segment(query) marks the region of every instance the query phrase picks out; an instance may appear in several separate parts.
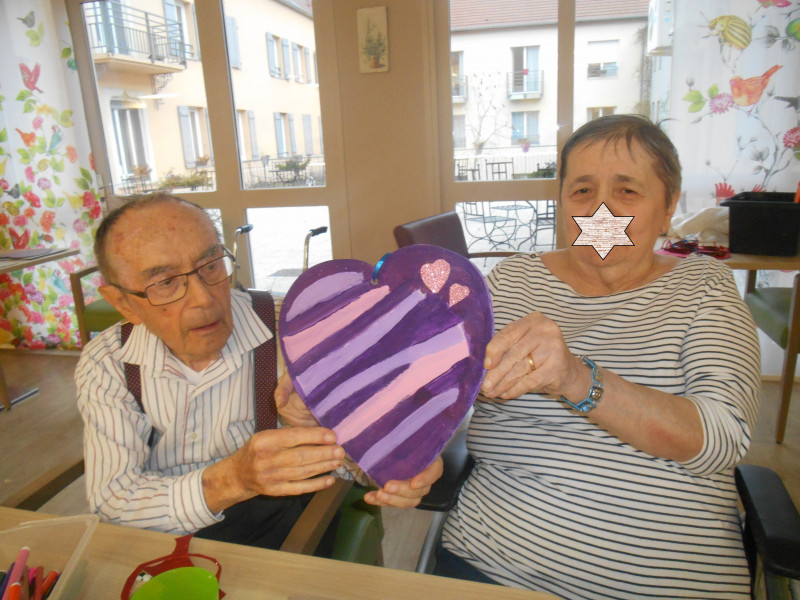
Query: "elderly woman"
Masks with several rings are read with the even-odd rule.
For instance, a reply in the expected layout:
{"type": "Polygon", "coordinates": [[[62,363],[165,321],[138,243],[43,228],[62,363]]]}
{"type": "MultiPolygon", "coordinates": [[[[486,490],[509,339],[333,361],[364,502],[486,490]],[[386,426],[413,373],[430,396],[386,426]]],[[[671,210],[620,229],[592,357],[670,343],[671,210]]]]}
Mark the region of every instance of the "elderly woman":
{"type": "Polygon", "coordinates": [[[703,255],[678,258],[653,253],[656,238],[668,228],[681,189],[680,165],[675,148],[659,128],[643,117],[616,115],[593,120],[577,130],[565,145],[560,166],[560,209],[571,242],[582,233],[573,217],[591,217],[603,203],[616,216],[634,217],[625,231],[634,245],[617,245],[604,257],[591,245],[509,258],[489,275],[497,332],[487,348],[485,381],[470,424],[468,447],[477,463],[445,525],[438,573],[549,592],[567,599],[714,598],[749,599],[748,570],[743,550],[732,469],[747,451],[759,403],[760,357],[755,327],[728,268],[703,255]]]}

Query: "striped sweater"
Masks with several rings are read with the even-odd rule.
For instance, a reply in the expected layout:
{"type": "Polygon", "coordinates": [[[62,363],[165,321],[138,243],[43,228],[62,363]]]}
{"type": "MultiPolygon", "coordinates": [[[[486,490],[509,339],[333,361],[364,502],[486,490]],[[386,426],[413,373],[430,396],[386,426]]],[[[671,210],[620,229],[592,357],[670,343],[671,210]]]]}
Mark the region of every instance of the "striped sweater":
{"type": "Polygon", "coordinates": [[[536,255],[514,257],[499,264],[489,276],[497,329],[534,311],[541,311],[560,326],[568,348],[633,382],[692,399],[699,411],[706,439],[699,455],[681,463],[648,455],[616,438],[550,396],[528,394],[506,403],[477,401],[467,444],[477,463],[447,521],[443,537],[445,547],[464,558],[500,583],[554,593],[566,599],[717,598],[728,600],[749,598],[749,578],[743,550],[732,470],[748,449],[759,401],[760,359],[755,327],[728,268],[708,257],[694,256],[684,259],[667,274],[640,288],[598,298],[583,297],[553,276],[536,255]]]}

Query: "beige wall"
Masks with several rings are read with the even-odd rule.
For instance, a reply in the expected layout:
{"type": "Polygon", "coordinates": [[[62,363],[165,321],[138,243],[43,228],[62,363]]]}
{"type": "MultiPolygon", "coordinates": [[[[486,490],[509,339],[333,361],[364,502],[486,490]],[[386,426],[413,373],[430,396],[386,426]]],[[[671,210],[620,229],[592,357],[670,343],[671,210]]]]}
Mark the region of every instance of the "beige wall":
{"type": "MultiPolygon", "coordinates": [[[[431,2],[424,0],[386,0],[381,3],[387,7],[390,71],[385,73],[360,73],[356,23],[356,9],[374,6],[374,0],[328,0],[315,3],[316,28],[329,26],[323,6],[330,9],[336,36],[342,132],[349,221],[353,257],[375,263],[384,253],[396,249],[392,229],[397,224],[440,212],[436,114],[433,99],[433,65],[431,32],[432,18],[431,2]]],[[[320,54],[331,50],[318,48],[320,54]]]]}

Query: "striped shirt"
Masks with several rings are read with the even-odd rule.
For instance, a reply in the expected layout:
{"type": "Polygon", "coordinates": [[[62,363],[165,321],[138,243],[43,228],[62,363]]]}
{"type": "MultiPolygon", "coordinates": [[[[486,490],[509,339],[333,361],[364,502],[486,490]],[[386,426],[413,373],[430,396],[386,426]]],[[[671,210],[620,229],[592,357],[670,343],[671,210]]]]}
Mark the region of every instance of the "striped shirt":
{"type": "Polygon", "coordinates": [[[537,255],[513,257],[498,265],[489,276],[497,329],[534,311],[540,311],[560,325],[566,344],[575,355],[584,355],[630,381],[691,399],[700,413],[705,439],[701,452],[685,463],[654,457],[624,443],[551,396],[528,394],[506,403],[478,401],[471,421],[467,447],[477,462],[446,524],[443,539],[445,547],[461,556],[495,580],[506,585],[549,592],[566,599],[716,598],[730,600],[749,598],[749,577],[743,550],[732,468],[746,453],[758,410],[760,378],[759,348],[754,323],[737,290],[729,269],[712,259],[698,255],[686,258],[669,272],[643,287],[603,297],[583,297],[551,274],[537,255]]]}
{"type": "Polygon", "coordinates": [[[79,409],[84,421],[84,447],[87,493],[91,510],[108,522],[158,530],[178,535],[195,531],[221,520],[223,515],[211,513],[205,503],[201,481],[203,468],[233,453],[254,434],[255,424],[253,373],[253,350],[273,335],[251,308],[249,295],[233,290],[232,295],[233,331],[219,358],[196,376],[187,379],[186,368],[158,338],[141,325],[135,326],[126,344],[121,346],[120,324],[110,328],[93,339],[82,352],[75,374],[79,409]],[[140,365],[144,414],[128,391],[123,366],[126,362],[140,365]],[[152,428],[156,431],[154,448],[150,450],[148,442],[152,428]]]}

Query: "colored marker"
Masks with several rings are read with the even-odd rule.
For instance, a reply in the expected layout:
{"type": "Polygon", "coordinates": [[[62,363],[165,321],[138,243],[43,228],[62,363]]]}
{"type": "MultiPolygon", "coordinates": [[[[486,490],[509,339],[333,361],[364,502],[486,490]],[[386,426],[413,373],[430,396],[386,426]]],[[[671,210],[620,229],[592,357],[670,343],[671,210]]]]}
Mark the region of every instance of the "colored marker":
{"type": "Polygon", "coordinates": [[[57,580],[59,576],[59,572],[56,570],[51,570],[44,579],[43,584],[43,598],[47,598],[50,593],[54,587],[57,580]]]}
{"type": "Polygon", "coordinates": [[[22,588],[20,582],[17,581],[11,584],[7,589],[6,595],[9,600],[21,600],[22,596],[22,588]]]}
{"type": "MultiPolygon", "coordinates": [[[[13,569],[10,572],[9,579],[11,587],[14,583],[18,583],[23,574],[30,551],[28,547],[24,547],[19,550],[13,569]]],[[[3,600],[8,600],[10,586],[3,595],[3,600]]]]}
{"type": "Polygon", "coordinates": [[[4,576],[0,585],[0,599],[5,595],[5,591],[7,587],[10,583],[10,574],[14,567],[14,563],[13,561],[6,572],[5,570],[4,576]]]}
{"type": "Polygon", "coordinates": [[[41,565],[36,567],[34,579],[33,594],[33,600],[43,600],[43,581],[44,577],[43,568],[41,565]]]}

